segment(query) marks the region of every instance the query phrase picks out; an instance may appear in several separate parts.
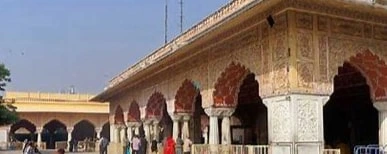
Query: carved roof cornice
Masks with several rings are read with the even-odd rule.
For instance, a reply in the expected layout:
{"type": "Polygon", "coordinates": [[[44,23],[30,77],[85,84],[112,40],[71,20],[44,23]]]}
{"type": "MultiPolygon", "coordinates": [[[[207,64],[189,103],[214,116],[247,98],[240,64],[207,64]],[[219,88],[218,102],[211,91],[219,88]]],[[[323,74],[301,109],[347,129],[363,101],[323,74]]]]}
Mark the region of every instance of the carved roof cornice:
{"type": "MultiPolygon", "coordinates": [[[[112,93],[115,93],[124,87],[128,80],[159,62],[169,56],[174,54],[182,48],[187,46],[208,33],[213,31],[221,25],[235,18],[240,14],[246,12],[252,8],[263,8],[256,15],[229,29],[224,32],[220,33],[220,35],[234,33],[243,29],[241,27],[246,27],[265,19],[267,15],[279,12],[280,11],[291,9],[302,10],[323,14],[351,18],[358,20],[369,21],[381,24],[387,24],[387,6],[373,3],[372,0],[234,0],[206,18],[167,44],[158,49],[121,73],[112,79],[104,91],[92,99],[105,101],[112,93]],[[261,7],[264,5],[268,7],[261,7]]],[[[224,37],[217,37],[195,48],[201,48],[206,45],[213,43],[213,40],[224,39],[224,37]]]]}

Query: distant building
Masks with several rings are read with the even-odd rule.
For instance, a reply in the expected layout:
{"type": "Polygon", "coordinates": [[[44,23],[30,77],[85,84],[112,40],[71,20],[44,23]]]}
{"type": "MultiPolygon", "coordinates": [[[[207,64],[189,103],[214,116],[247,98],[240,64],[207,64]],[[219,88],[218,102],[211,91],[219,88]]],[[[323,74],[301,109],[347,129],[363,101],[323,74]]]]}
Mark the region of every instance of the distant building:
{"type": "Polygon", "coordinates": [[[9,102],[13,102],[21,121],[9,126],[4,126],[0,128],[1,132],[0,139],[4,142],[10,142],[11,140],[22,141],[26,139],[36,141],[40,147],[52,149],[65,145],[72,139],[80,141],[86,138],[99,138],[100,136],[104,136],[110,138],[109,126],[108,122],[109,104],[105,103],[89,101],[93,96],[84,94],[73,94],[51,93],[29,92],[12,92],[6,91],[4,99],[9,102]]]}

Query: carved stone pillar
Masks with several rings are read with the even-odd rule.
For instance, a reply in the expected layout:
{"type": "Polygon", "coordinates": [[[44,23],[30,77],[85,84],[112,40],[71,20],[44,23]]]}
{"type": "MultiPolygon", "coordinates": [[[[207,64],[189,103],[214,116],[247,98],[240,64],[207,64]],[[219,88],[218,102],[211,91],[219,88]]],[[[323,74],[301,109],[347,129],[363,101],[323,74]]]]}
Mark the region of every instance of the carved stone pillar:
{"type": "Polygon", "coordinates": [[[153,140],[154,138],[157,142],[159,139],[159,122],[158,121],[154,121],[153,124],[153,128],[152,126],[153,130],[153,140]]]}
{"type": "Polygon", "coordinates": [[[221,112],[223,108],[214,108],[210,107],[212,108],[207,108],[206,107],[205,112],[209,117],[209,144],[213,144],[214,145],[219,144],[219,133],[218,118],[221,117],[221,112]]]}
{"type": "Polygon", "coordinates": [[[322,149],[324,148],[323,141],[324,141],[323,134],[323,104],[330,98],[326,96],[310,95],[292,94],[290,95],[280,96],[262,99],[268,110],[268,128],[269,142],[271,146],[272,153],[279,154],[291,154],[294,150],[298,154],[322,154],[322,149]]]}
{"type": "Polygon", "coordinates": [[[121,125],[120,128],[120,143],[124,143],[124,145],[126,141],[127,142],[126,127],[125,125],[121,125]]]}
{"type": "Polygon", "coordinates": [[[70,146],[69,144],[72,139],[72,135],[73,127],[67,127],[67,131],[68,135],[67,144],[68,145],[67,147],[68,151],[70,146]]]}
{"type": "Polygon", "coordinates": [[[150,129],[151,125],[151,121],[147,121],[149,120],[146,121],[143,123],[144,127],[145,137],[148,142],[150,142],[150,138],[151,140],[150,136],[151,134],[150,129]]]}
{"type": "Polygon", "coordinates": [[[179,131],[179,122],[181,118],[181,116],[177,115],[175,115],[171,117],[173,121],[173,138],[176,142],[177,137],[178,139],[179,131]]]}
{"type": "Polygon", "coordinates": [[[101,136],[102,127],[96,127],[95,130],[96,134],[98,139],[102,137],[101,136]]]}
{"type": "Polygon", "coordinates": [[[383,102],[374,102],[374,107],[378,110],[379,114],[379,145],[386,145],[387,143],[387,101],[383,102]]]}
{"type": "Polygon", "coordinates": [[[185,141],[186,138],[189,138],[189,121],[191,117],[188,115],[186,115],[182,117],[183,124],[182,129],[182,139],[185,141]]]}
{"type": "Polygon", "coordinates": [[[120,129],[119,125],[114,125],[114,142],[116,143],[120,143],[120,129]]]}
{"type": "Polygon", "coordinates": [[[42,132],[43,128],[42,127],[38,127],[36,128],[37,138],[37,144],[39,148],[40,148],[42,141],[42,132]]]}
{"type": "Polygon", "coordinates": [[[230,109],[223,111],[221,117],[222,115],[222,133],[221,131],[222,137],[221,135],[222,140],[222,144],[227,145],[231,144],[231,137],[230,122],[230,118],[232,114],[233,114],[235,110],[234,108],[230,108],[230,109]]]}

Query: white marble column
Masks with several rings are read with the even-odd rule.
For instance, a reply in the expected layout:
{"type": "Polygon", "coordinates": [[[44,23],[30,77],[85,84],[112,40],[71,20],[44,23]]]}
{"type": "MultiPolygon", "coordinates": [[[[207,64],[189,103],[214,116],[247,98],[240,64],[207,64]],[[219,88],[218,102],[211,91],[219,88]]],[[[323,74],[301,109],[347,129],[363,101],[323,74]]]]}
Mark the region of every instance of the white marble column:
{"type": "Polygon", "coordinates": [[[153,129],[154,137],[153,140],[154,138],[157,142],[159,139],[159,122],[158,121],[154,121],[153,124],[153,129]]]}
{"type": "Polygon", "coordinates": [[[230,126],[231,128],[230,119],[231,115],[234,113],[235,109],[236,108],[230,108],[230,109],[223,111],[222,114],[222,144],[227,145],[231,144],[231,133],[230,126]]]}
{"type": "Polygon", "coordinates": [[[110,124],[110,133],[109,131],[110,135],[110,140],[111,142],[115,142],[116,141],[115,136],[115,125],[114,124],[110,124]]]}
{"type": "Polygon", "coordinates": [[[42,141],[42,132],[43,128],[42,127],[38,127],[36,128],[37,138],[37,142],[38,148],[40,148],[42,141]]]}
{"type": "Polygon", "coordinates": [[[378,110],[379,114],[379,145],[383,145],[383,146],[387,144],[387,101],[383,102],[374,102],[374,107],[378,110]]]}
{"type": "Polygon", "coordinates": [[[98,139],[101,138],[101,134],[102,128],[100,127],[96,127],[95,130],[96,134],[98,139]]]}
{"type": "Polygon", "coordinates": [[[322,150],[324,147],[323,122],[323,106],[328,100],[329,96],[325,96],[308,94],[292,94],[288,95],[279,96],[262,99],[267,108],[268,116],[268,137],[272,153],[279,154],[290,154],[297,150],[297,154],[322,154],[322,150]]]}
{"type": "Polygon", "coordinates": [[[209,117],[209,144],[214,144],[212,145],[219,144],[219,133],[218,118],[220,117],[221,113],[220,113],[218,108],[214,108],[210,107],[212,108],[206,108],[205,111],[206,113],[209,117]]]}
{"type": "Polygon", "coordinates": [[[68,151],[70,147],[70,144],[69,146],[71,139],[72,141],[72,135],[73,127],[67,127],[67,131],[68,135],[67,144],[68,145],[67,147],[68,151]]]}
{"type": "Polygon", "coordinates": [[[127,131],[127,135],[128,141],[132,141],[131,140],[133,136],[133,126],[129,126],[128,124],[127,131]]]}
{"type": "Polygon", "coordinates": [[[126,126],[125,125],[121,125],[120,128],[120,143],[125,143],[127,140],[126,130],[126,126]]]}
{"type": "Polygon", "coordinates": [[[178,139],[179,131],[179,123],[181,118],[182,117],[178,115],[174,115],[173,117],[172,115],[173,125],[173,138],[176,142],[177,137],[178,139]]]}
{"type": "Polygon", "coordinates": [[[120,129],[119,125],[114,125],[114,142],[116,143],[120,143],[120,129]]]}
{"type": "Polygon", "coordinates": [[[189,121],[191,117],[188,115],[186,115],[182,117],[183,122],[182,131],[181,130],[182,134],[182,138],[184,142],[186,138],[189,138],[189,121]]]}
{"type": "Polygon", "coordinates": [[[139,130],[140,126],[135,126],[134,130],[135,134],[135,135],[139,135],[139,130]]]}
{"type": "Polygon", "coordinates": [[[207,144],[209,144],[208,137],[208,127],[207,125],[203,131],[203,134],[202,135],[204,139],[204,143],[207,144]]]}
{"type": "Polygon", "coordinates": [[[149,142],[151,138],[150,137],[151,133],[150,135],[151,131],[150,133],[151,121],[146,121],[143,123],[144,127],[145,137],[148,142],[149,142]]]}

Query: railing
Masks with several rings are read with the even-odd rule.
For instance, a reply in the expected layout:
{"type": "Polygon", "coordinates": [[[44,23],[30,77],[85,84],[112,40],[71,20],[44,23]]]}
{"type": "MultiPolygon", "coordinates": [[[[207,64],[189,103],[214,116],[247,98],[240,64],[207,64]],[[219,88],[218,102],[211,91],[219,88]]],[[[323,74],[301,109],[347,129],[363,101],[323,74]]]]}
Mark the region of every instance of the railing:
{"type": "Polygon", "coordinates": [[[59,141],[55,142],[55,148],[57,149],[61,148],[66,149],[67,147],[67,141],[59,141]]]}
{"type": "Polygon", "coordinates": [[[323,154],[340,154],[340,149],[324,149],[323,152],[323,154]]]}
{"type": "Polygon", "coordinates": [[[354,147],[354,153],[357,154],[386,154],[387,152],[385,152],[387,149],[387,145],[385,146],[383,146],[375,144],[370,144],[372,145],[359,145],[354,147]]]}
{"type": "Polygon", "coordinates": [[[194,145],[193,145],[191,150],[192,152],[192,154],[213,154],[217,153],[222,154],[269,154],[269,146],[267,145],[216,145],[200,144],[196,144],[194,145]]]}

